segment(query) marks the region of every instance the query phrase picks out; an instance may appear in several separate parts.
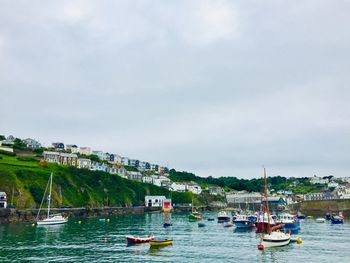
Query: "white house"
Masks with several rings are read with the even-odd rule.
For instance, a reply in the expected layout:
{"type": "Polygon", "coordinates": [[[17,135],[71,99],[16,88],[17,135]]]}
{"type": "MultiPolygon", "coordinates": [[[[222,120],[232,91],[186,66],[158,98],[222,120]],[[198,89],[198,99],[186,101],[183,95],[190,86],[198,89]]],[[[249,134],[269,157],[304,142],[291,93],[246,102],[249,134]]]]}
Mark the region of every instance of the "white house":
{"type": "Polygon", "coordinates": [[[152,175],[153,179],[153,184],[160,187],[168,187],[166,186],[170,187],[172,183],[172,181],[168,178],[164,176],[159,175],[159,176],[154,175],[153,177],[152,175]]]}
{"type": "Polygon", "coordinates": [[[153,184],[153,176],[143,176],[142,178],[142,182],[145,183],[153,184]]]}
{"type": "Polygon", "coordinates": [[[59,152],[45,151],[43,153],[44,160],[51,163],[58,163],[59,165],[60,161],[60,154],[59,152]]]}
{"type": "Polygon", "coordinates": [[[32,149],[36,149],[41,148],[41,144],[37,141],[33,139],[29,138],[26,139],[25,140],[24,138],[23,143],[25,143],[27,148],[32,149]]]}
{"type": "Polygon", "coordinates": [[[78,153],[79,152],[80,154],[87,155],[91,155],[92,151],[90,147],[79,147],[78,153]]]}
{"type": "Polygon", "coordinates": [[[109,167],[105,164],[104,163],[92,162],[91,169],[91,170],[98,171],[102,171],[107,172],[108,168],[109,167]]]}
{"type": "Polygon", "coordinates": [[[77,145],[71,144],[67,144],[66,147],[66,149],[71,151],[71,153],[78,153],[79,148],[78,147],[77,145]]]}
{"type": "Polygon", "coordinates": [[[330,182],[326,185],[330,188],[331,187],[335,188],[339,186],[339,184],[337,182],[333,181],[331,182],[330,182]]]}
{"type": "Polygon", "coordinates": [[[6,208],[7,206],[7,197],[5,192],[0,192],[0,208],[6,208]]]}
{"type": "Polygon", "coordinates": [[[209,194],[214,195],[224,195],[225,193],[224,189],[221,187],[209,187],[208,190],[209,194]]]}
{"type": "Polygon", "coordinates": [[[175,191],[184,192],[189,191],[195,194],[200,194],[202,191],[201,187],[196,183],[194,182],[173,182],[170,187],[171,189],[171,190],[175,191]]]}
{"type": "Polygon", "coordinates": [[[79,158],[78,161],[78,168],[83,169],[91,169],[91,160],[89,159],[83,158],[79,158]]]}
{"type": "Polygon", "coordinates": [[[145,196],[145,206],[150,207],[163,207],[163,203],[166,199],[166,197],[164,196],[145,196]]]}
{"type": "Polygon", "coordinates": [[[122,157],[122,165],[124,165],[128,166],[129,164],[129,158],[127,157],[122,157]]]}
{"type": "Polygon", "coordinates": [[[329,182],[328,178],[323,179],[322,177],[319,177],[315,175],[311,178],[310,179],[310,183],[313,184],[327,184],[329,182]]]}
{"type": "Polygon", "coordinates": [[[104,155],[103,151],[92,151],[92,154],[98,156],[98,158],[102,161],[104,157],[104,155]]]}

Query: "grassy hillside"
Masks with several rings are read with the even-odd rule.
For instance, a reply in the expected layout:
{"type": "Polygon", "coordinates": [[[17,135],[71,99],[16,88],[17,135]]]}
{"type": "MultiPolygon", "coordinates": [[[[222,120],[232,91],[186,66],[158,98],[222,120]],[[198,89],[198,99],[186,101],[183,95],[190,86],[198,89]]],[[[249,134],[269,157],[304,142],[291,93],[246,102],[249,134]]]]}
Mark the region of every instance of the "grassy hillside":
{"type": "Polygon", "coordinates": [[[19,208],[31,208],[38,207],[44,192],[51,172],[54,173],[52,197],[54,206],[90,207],[113,206],[130,206],[134,204],[143,204],[145,195],[160,195],[171,196],[174,203],[190,203],[192,197],[191,193],[171,193],[167,190],[153,185],[136,182],[124,179],[117,175],[113,175],[105,172],[93,171],[71,167],[67,167],[54,164],[48,164],[46,168],[41,166],[38,159],[32,156],[27,157],[10,156],[0,153],[0,191],[6,191],[8,198],[8,203],[11,203],[12,195],[12,191],[14,192],[13,199],[15,205],[19,208]]]}

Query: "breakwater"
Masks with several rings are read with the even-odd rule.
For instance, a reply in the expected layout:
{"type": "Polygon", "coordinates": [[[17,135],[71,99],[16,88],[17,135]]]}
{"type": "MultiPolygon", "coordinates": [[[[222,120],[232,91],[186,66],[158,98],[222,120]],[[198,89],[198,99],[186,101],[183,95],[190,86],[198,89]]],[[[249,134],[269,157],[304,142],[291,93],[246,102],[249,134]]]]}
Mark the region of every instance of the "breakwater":
{"type": "Polygon", "coordinates": [[[346,217],[350,217],[350,199],[334,199],[332,200],[320,200],[304,201],[298,204],[298,205],[294,208],[299,210],[307,215],[318,216],[324,216],[327,211],[330,210],[336,213],[340,211],[342,211],[346,217]]]}
{"type": "MultiPolygon", "coordinates": [[[[154,207],[148,207],[140,206],[138,207],[114,207],[92,208],[59,208],[52,208],[50,213],[53,214],[57,213],[61,213],[65,216],[72,217],[86,217],[109,216],[123,215],[134,214],[142,214],[146,212],[160,212],[162,208],[154,207]]],[[[2,208],[0,211],[0,223],[25,222],[34,222],[38,213],[38,209],[28,209],[20,210],[9,208],[2,208]]],[[[46,216],[47,210],[43,208],[40,213],[40,217],[42,218],[46,216]]]]}

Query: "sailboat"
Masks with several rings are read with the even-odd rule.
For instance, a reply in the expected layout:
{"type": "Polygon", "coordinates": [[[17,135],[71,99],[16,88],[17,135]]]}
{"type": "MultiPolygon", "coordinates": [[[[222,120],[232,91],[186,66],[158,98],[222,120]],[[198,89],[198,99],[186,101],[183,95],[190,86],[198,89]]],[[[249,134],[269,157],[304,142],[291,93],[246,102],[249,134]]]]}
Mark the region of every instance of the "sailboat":
{"type": "Polygon", "coordinates": [[[270,215],[268,201],[267,181],[266,176],[266,171],[264,167],[264,189],[266,201],[265,200],[267,218],[268,222],[267,227],[267,234],[262,234],[261,238],[261,242],[258,246],[259,249],[269,248],[270,247],[279,247],[287,245],[290,243],[290,238],[291,238],[290,234],[288,234],[281,232],[276,229],[278,226],[275,227],[271,227],[270,222],[270,215]]]}
{"type": "Polygon", "coordinates": [[[194,210],[193,201],[193,197],[192,199],[192,207],[191,205],[192,210],[190,215],[189,216],[189,221],[194,222],[194,221],[198,221],[202,220],[202,218],[201,214],[200,214],[196,211],[194,210]]]}
{"type": "Polygon", "coordinates": [[[54,214],[50,215],[51,198],[52,190],[52,185],[53,173],[51,173],[50,178],[46,187],[44,195],[38,212],[37,217],[37,225],[52,225],[63,224],[67,222],[68,220],[68,218],[64,217],[60,214],[54,214]],[[47,218],[46,218],[42,220],[38,220],[39,218],[40,213],[41,209],[45,196],[47,189],[48,185],[49,186],[48,205],[47,214],[47,218]]]}

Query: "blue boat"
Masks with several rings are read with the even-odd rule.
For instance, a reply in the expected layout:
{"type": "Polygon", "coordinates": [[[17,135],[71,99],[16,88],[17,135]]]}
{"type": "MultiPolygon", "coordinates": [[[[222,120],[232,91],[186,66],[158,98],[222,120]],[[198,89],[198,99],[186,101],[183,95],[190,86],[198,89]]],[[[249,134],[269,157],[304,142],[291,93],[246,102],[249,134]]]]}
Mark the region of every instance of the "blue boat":
{"type": "Polygon", "coordinates": [[[339,215],[340,216],[332,215],[331,219],[331,223],[334,224],[343,224],[344,222],[344,217],[342,213],[340,211],[339,215]]]}
{"type": "Polygon", "coordinates": [[[284,214],[279,215],[278,220],[277,222],[283,225],[283,229],[285,230],[292,231],[296,231],[300,230],[300,222],[296,216],[291,214],[286,213],[282,213],[284,214]]]}
{"type": "Polygon", "coordinates": [[[299,212],[297,214],[297,219],[304,219],[307,217],[305,215],[299,212]]]}
{"type": "Polygon", "coordinates": [[[254,223],[253,223],[248,220],[248,216],[246,215],[238,215],[234,222],[234,223],[237,229],[238,228],[243,229],[247,229],[253,227],[254,225],[254,223]]]}
{"type": "Polygon", "coordinates": [[[163,225],[164,229],[165,228],[172,226],[174,224],[171,222],[165,222],[163,225]]]}

